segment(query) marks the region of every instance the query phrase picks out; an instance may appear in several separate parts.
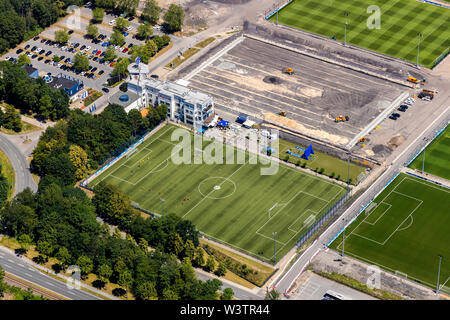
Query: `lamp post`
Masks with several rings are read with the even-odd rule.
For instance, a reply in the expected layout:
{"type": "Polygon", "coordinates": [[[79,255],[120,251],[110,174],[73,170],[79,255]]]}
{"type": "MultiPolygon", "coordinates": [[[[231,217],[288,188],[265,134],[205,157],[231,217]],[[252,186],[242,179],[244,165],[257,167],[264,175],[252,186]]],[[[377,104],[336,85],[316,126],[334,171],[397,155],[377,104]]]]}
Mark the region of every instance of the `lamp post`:
{"type": "Polygon", "coordinates": [[[348,22],[347,19],[349,13],[347,12],[344,13],[345,17],[345,21],[344,32],[344,45],[346,45],[346,31],[348,22]]]}
{"type": "Polygon", "coordinates": [[[276,264],[276,242],[275,238],[277,234],[277,232],[273,232],[274,246],[274,261],[276,264]]]}
{"type": "Polygon", "coordinates": [[[162,203],[162,216],[164,216],[164,207],[165,199],[160,198],[160,199],[162,203]]]}
{"type": "Polygon", "coordinates": [[[439,294],[439,285],[440,269],[442,257],[442,255],[438,255],[439,259],[439,263],[438,270],[437,279],[436,294],[439,294]]]}
{"type": "Polygon", "coordinates": [[[349,152],[348,155],[347,163],[348,165],[348,170],[347,185],[347,192],[350,188],[349,187],[349,178],[350,180],[349,176],[350,166],[350,162],[351,152],[349,152]]]}
{"type": "Polygon", "coordinates": [[[420,34],[422,33],[418,33],[418,39],[417,54],[417,58],[416,67],[419,68],[419,54],[420,40],[422,35],[420,34]]]}

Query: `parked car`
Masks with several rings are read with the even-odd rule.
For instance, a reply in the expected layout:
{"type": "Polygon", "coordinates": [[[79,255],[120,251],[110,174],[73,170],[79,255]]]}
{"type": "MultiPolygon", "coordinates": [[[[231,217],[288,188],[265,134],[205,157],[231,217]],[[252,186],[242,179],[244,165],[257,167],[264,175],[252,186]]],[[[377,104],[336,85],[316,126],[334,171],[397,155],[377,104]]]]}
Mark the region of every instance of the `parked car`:
{"type": "Polygon", "coordinates": [[[28,49],[30,47],[29,43],[28,45],[26,45],[24,49],[28,49]]]}
{"type": "Polygon", "coordinates": [[[396,113],[392,113],[392,115],[398,118],[399,116],[400,118],[400,114],[396,113]]]}
{"type": "Polygon", "coordinates": [[[42,50],[38,53],[41,55],[43,55],[45,52],[45,50],[42,50]]]}
{"type": "Polygon", "coordinates": [[[102,75],[104,72],[104,70],[100,70],[98,73],[98,75],[102,75]]]}
{"type": "Polygon", "coordinates": [[[87,46],[83,45],[80,47],[80,50],[84,50],[86,47],[87,46]]]}
{"type": "Polygon", "coordinates": [[[43,59],[43,57],[41,55],[38,59],[38,61],[44,60],[43,59]]]}
{"type": "Polygon", "coordinates": [[[19,48],[16,52],[16,54],[19,54],[23,52],[23,49],[19,48]]]}
{"type": "Polygon", "coordinates": [[[41,42],[41,43],[45,43],[46,41],[46,39],[42,39],[41,42]]]}
{"type": "Polygon", "coordinates": [[[33,52],[37,49],[36,45],[35,47],[34,45],[31,50],[33,52]]]}
{"type": "Polygon", "coordinates": [[[128,50],[128,48],[125,48],[121,51],[124,53],[126,53],[128,50]]]}
{"type": "Polygon", "coordinates": [[[31,58],[34,59],[39,56],[35,54],[34,55],[33,54],[31,58]]]}
{"type": "Polygon", "coordinates": [[[95,67],[90,71],[92,72],[94,72],[99,68],[95,67]]]}
{"type": "Polygon", "coordinates": [[[102,42],[102,47],[106,47],[110,45],[109,44],[108,42],[104,42],[103,44],[102,42]]]}
{"type": "Polygon", "coordinates": [[[74,31],[73,30],[69,30],[68,33],[69,35],[73,33],[74,31]]]}
{"type": "Polygon", "coordinates": [[[103,90],[106,94],[107,92],[108,94],[109,90],[108,88],[102,88],[102,92],[103,90]]]}
{"type": "Polygon", "coordinates": [[[52,54],[52,51],[46,51],[48,52],[44,55],[47,56],[48,56],[52,54]]]}
{"type": "Polygon", "coordinates": [[[397,120],[397,117],[396,117],[392,115],[391,116],[390,114],[389,119],[396,120],[397,120]]]}
{"type": "Polygon", "coordinates": [[[102,51],[99,50],[94,54],[98,56],[102,54],[102,51]]]}
{"type": "Polygon", "coordinates": [[[39,36],[36,36],[36,38],[35,36],[33,40],[35,41],[39,40],[39,36]]]}
{"type": "Polygon", "coordinates": [[[114,67],[115,63],[113,62],[111,62],[110,65],[110,67],[114,67]]]}

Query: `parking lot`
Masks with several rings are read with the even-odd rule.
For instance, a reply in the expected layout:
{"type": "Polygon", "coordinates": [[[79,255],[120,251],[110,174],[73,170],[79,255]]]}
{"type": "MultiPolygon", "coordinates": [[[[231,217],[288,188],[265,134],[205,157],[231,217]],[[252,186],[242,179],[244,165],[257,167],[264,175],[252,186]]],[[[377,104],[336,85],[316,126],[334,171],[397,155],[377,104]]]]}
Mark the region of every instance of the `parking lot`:
{"type": "MultiPolygon", "coordinates": [[[[98,91],[102,90],[103,85],[110,76],[115,62],[111,63],[103,59],[104,53],[109,45],[108,41],[113,32],[114,21],[118,17],[106,13],[102,24],[97,24],[100,36],[93,40],[85,36],[86,32],[86,28],[89,24],[92,16],[92,10],[84,7],[77,12],[62,19],[44,31],[38,36],[21,44],[12,51],[5,55],[2,59],[9,58],[17,59],[19,55],[24,53],[29,55],[33,67],[39,70],[40,75],[49,74],[53,76],[58,76],[61,72],[83,82],[85,88],[92,88],[98,91]],[[80,72],[75,70],[72,65],[74,55],[80,52],[84,53],[89,58],[90,66],[90,70],[86,72],[80,72]],[[64,46],[54,43],[54,32],[58,30],[65,30],[69,32],[70,36],[69,42],[64,46]],[[54,55],[62,58],[60,62],[53,62],[54,55]]],[[[135,35],[139,22],[137,18],[130,20],[130,29],[125,37],[126,43],[121,47],[116,46],[115,49],[118,58],[130,58],[129,50],[134,45],[142,45],[146,41],[136,39],[135,35]]],[[[154,35],[162,35],[163,33],[158,30],[154,30],[154,35]]]]}

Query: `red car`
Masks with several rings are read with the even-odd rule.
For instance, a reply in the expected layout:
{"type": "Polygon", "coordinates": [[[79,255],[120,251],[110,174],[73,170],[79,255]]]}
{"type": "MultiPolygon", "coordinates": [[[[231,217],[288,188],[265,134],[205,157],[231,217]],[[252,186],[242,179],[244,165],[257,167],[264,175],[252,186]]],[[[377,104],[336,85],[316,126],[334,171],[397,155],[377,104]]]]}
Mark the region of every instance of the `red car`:
{"type": "Polygon", "coordinates": [[[101,54],[102,53],[99,49],[96,53],[97,56],[101,54]]]}
{"type": "Polygon", "coordinates": [[[125,53],[128,51],[128,48],[124,48],[122,52],[125,53]]]}
{"type": "Polygon", "coordinates": [[[115,64],[113,61],[110,65],[110,67],[113,67],[115,64]]]}

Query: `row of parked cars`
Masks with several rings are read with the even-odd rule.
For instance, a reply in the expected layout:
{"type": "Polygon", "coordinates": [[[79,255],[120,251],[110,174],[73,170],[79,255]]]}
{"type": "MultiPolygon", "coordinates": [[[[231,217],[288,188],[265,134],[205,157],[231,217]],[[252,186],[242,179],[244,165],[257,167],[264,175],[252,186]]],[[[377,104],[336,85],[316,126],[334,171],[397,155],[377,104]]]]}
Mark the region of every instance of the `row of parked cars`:
{"type": "MultiPolygon", "coordinates": [[[[404,101],[404,104],[400,105],[397,110],[401,112],[406,112],[406,111],[410,106],[416,102],[417,101],[413,98],[411,97],[404,101]]],[[[388,117],[393,120],[397,120],[400,116],[400,114],[398,113],[393,113],[388,117]]]]}

